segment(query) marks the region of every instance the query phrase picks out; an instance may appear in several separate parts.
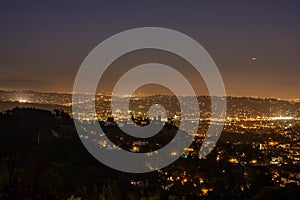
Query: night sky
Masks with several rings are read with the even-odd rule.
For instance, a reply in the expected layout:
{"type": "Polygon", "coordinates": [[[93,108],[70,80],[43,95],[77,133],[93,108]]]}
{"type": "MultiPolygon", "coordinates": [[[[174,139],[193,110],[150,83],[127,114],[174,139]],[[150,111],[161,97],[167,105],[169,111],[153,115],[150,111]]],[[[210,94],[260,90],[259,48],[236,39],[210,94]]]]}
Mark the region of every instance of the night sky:
{"type": "Polygon", "coordinates": [[[131,1],[109,1],[105,2],[95,1],[1,1],[0,6],[0,90],[29,90],[48,91],[71,92],[76,73],[85,56],[99,43],[112,35],[132,28],[152,26],[170,28],[186,34],[198,41],[208,52],[216,63],[223,77],[228,95],[289,98],[287,97],[300,97],[300,5],[300,1],[247,1],[218,1],[188,1],[131,1]],[[257,60],[252,60],[253,56],[257,60]]]}

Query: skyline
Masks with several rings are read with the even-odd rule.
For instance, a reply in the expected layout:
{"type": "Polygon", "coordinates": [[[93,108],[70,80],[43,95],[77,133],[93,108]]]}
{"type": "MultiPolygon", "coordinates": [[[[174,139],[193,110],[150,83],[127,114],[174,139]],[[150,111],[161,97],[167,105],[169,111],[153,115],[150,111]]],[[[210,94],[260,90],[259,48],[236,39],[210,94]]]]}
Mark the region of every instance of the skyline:
{"type": "Polygon", "coordinates": [[[166,27],[185,33],[199,42],[207,51],[215,61],[223,77],[226,91],[228,96],[237,96],[289,98],[299,98],[300,81],[298,77],[300,59],[297,55],[299,51],[300,15],[299,11],[300,3],[296,1],[269,3],[256,2],[245,4],[232,1],[228,3],[195,3],[185,4],[177,2],[166,2],[162,3],[150,2],[135,2],[114,4],[110,2],[100,3],[92,5],[81,2],[64,1],[59,3],[49,2],[32,3],[22,2],[18,3],[10,2],[1,2],[0,15],[1,38],[0,36],[0,90],[31,90],[42,91],[71,92],[76,73],[81,63],[85,57],[94,47],[107,38],[119,32],[132,28],[150,26],[166,27]]]}
{"type": "MultiPolygon", "coordinates": [[[[26,94],[27,93],[32,93],[49,94],[49,95],[53,94],[70,95],[75,94],[74,92],[63,91],[45,90],[33,90],[27,89],[29,90],[25,90],[11,89],[13,90],[0,89],[0,92],[8,93],[12,92],[16,92],[15,96],[18,96],[22,94],[22,93],[26,94]]],[[[300,101],[300,97],[282,97],[282,98],[274,96],[267,97],[257,96],[236,95],[228,95],[228,94],[224,97],[229,98],[235,98],[264,99],[275,99],[285,101],[296,101],[296,102],[300,101]]],[[[122,97],[126,98],[131,97],[137,97],[158,96],[177,96],[168,92],[164,93],[152,93],[150,89],[148,93],[135,92],[134,94],[126,94],[114,95],[117,97],[122,97]]],[[[110,93],[108,92],[98,92],[95,94],[97,96],[102,95],[108,95],[109,97],[110,93]]],[[[212,95],[207,94],[198,94],[195,96],[200,97],[208,97],[212,95]]],[[[94,94],[95,93],[78,93],[76,94],[86,95],[95,95],[94,94]]],[[[20,98],[22,99],[16,99],[16,101],[23,100],[25,100],[24,103],[31,103],[31,101],[25,101],[27,100],[20,98]]],[[[192,95],[180,95],[178,96],[187,97],[192,95]]]]}

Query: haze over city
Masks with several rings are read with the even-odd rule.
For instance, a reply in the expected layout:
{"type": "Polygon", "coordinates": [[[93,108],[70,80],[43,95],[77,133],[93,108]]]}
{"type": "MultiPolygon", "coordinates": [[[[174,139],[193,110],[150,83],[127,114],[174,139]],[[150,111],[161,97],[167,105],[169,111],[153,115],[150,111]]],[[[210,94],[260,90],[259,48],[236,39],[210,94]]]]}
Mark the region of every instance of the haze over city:
{"type": "MultiPolygon", "coordinates": [[[[2,1],[0,8],[0,36],[0,90],[31,90],[44,91],[71,92],[76,73],[86,55],[97,45],[110,36],[131,28],[151,26],[170,28],[185,33],[200,43],[212,57],[219,69],[223,77],[227,95],[288,98],[298,98],[300,89],[299,68],[300,59],[298,55],[300,51],[300,22],[299,1],[253,1],[247,4],[238,1],[214,2],[205,1],[184,3],[180,2],[142,2],[138,1],[124,2],[101,2],[90,4],[83,1],[35,2],[28,2],[2,1]]],[[[205,94],[205,86],[201,82],[198,94],[205,94]]],[[[120,66],[130,64],[128,57],[120,66]]],[[[181,68],[189,68],[183,64],[181,68]]],[[[111,83],[107,80],[107,86],[111,83]]]]}

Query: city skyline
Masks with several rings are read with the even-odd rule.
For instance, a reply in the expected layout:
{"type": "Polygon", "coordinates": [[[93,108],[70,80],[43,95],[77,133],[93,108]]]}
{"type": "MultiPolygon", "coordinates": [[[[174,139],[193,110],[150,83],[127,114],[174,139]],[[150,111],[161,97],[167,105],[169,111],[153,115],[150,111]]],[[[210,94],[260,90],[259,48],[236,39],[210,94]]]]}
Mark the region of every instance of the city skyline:
{"type": "Polygon", "coordinates": [[[0,199],[36,199],[79,200],[83,199],[112,200],[150,200],[275,199],[300,199],[300,55],[300,0],[274,1],[188,1],[81,1],[77,0],[47,1],[28,1],[0,1],[0,199]]]}

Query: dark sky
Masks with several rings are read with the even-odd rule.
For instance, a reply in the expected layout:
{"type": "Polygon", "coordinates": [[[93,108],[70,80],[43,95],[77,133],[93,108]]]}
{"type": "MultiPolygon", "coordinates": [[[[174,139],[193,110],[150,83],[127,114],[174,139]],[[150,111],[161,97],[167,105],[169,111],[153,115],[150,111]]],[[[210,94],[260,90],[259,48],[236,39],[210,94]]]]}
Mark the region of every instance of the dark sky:
{"type": "Polygon", "coordinates": [[[108,1],[104,2],[96,1],[1,1],[0,6],[0,89],[5,89],[53,91],[71,91],[76,73],[83,59],[97,44],[109,37],[122,31],[133,28],[150,26],[163,27],[177,30],[190,36],[199,42],[213,58],[222,74],[228,95],[270,97],[300,97],[300,66],[300,1],[286,1],[279,1],[236,1],[188,1],[108,1]],[[257,61],[252,61],[251,57],[256,57],[257,61]]]}

